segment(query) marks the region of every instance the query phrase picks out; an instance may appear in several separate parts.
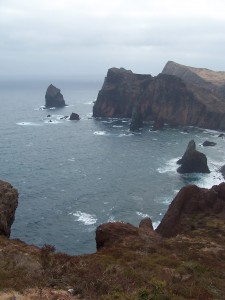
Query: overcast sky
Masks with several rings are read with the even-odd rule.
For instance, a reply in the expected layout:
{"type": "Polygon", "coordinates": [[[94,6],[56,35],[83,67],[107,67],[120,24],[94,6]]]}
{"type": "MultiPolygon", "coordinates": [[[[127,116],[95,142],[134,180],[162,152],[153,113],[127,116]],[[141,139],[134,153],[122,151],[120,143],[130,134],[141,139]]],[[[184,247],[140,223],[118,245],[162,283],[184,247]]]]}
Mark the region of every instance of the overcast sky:
{"type": "Polygon", "coordinates": [[[66,78],[70,79],[84,75],[100,78],[106,74],[108,67],[124,67],[138,73],[145,73],[156,75],[160,72],[167,61],[172,60],[182,64],[198,67],[205,67],[211,69],[225,71],[225,0],[100,0],[0,0],[0,79],[9,78],[66,78]]]}

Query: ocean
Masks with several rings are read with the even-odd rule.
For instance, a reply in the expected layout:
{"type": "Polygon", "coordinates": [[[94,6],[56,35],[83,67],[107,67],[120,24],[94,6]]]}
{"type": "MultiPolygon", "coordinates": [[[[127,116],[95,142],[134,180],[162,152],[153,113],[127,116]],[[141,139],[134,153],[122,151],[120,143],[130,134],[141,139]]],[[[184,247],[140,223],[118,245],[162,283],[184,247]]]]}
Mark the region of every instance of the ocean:
{"type": "Polygon", "coordinates": [[[219,167],[225,164],[225,139],[218,137],[219,133],[214,131],[190,127],[188,133],[184,133],[182,128],[171,128],[167,126],[161,131],[151,132],[152,124],[148,122],[140,133],[133,134],[129,130],[129,119],[92,119],[93,102],[96,98],[103,82],[86,80],[55,81],[51,82],[46,80],[38,81],[0,81],[0,96],[1,106],[0,115],[1,125],[0,129],[1,173],[0,179],[10,182],[19,192],[19,203],[12,229],[11,238],[19,238],[27,243],[39,246],[50,244],[55,246],[56,250],[70,254],[85,254],[95,252],[95,228],[103,222],[124,221],[137,226],[142,218],[150,216],[155,227],[161,220],[173,198],[182,187],[188,184],[195,184],[199,186],[208,188],[223,181],[222,175],[218,171],[219,167]],[[181,175],[176,172],[176,162],[183,154],[191,138],[195,140],[198,149],[207,155],[210,174],[197,174],[181,175]],[[45,102],[45,92],[50,83],[61,89],[68,106],[60,109],[43,109],[45,102]],[[81,121],[71,121],[61,118],[69,115],[73,112],[79,113],[81,121]],[[201,145],[206,139],[217,143],[216,147],[202,147],[201,145]]]}

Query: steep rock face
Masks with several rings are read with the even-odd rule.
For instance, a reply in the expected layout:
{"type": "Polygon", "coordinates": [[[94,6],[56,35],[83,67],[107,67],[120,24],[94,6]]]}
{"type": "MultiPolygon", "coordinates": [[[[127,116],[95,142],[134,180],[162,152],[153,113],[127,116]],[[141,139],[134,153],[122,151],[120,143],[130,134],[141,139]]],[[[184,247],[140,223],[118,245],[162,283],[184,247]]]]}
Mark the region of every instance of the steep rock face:
{"type": "Polygon", "coordinates": [[[131,118],[133,109],[137,104],[140,104],[140,111],[144,121],[155,120],[161,120],[171,125],[180,125],[185,126],[189,125],[202,127],[203,128],[218,129],[222,130],[225,129],[225,103],[221,95],[215,93],[215,89],[206,89],[202,84],[193,84],[173,75],[163,74],[156,76],[135,74],[128,70],[112,68],[108,72],[102,88],[99,93],[93,108],[93,117],[126,117],[131,118]]]}
{"type": "Polygon", "coordinates": [[[133,109],[140,97],[143,90],[148,82],[152,80],[152,75],[143,75],[135,74],[131,71],[126,70],[122,68],[112,68],[109,69],[102,88],[99,92],[98,96],[93,108],[93,117],[122,117],[131,118],[133,109]]]}
{"type": "Polygon", "coordinates": [[[196,68],[179,64],[175,62],[171,61],[169,61],[165,66],[162,72],[164,74],[170,75],[174,75],[180,78],[186,82],[195,85],[200,86],[207,89],[212,91],[217,94],[223,97],[223,98],[225,102],[225,72],[220,71],[218,72],[214,71],[204,68],[196,68]]]}
{"type": "Polygon", "coordinates": [[[153,229],[151,219],[147,218],[142,220],[138,228],[128,223],[117,222],[101,224],[101,225],[97,227],[96,232],[96,246],[97,250],[104,248],[118,247],[120,248],[122,247],[126,248],[133,247],[145,244],[150,244],[160,242],[161,238],[153,229]]]}
{"type": "Polygon", "coordinates": [[[11,227],[14,221],[15,212],[18,205],[18,194],[17,190],[12,187],[9,183],[2,181],[0,181],[0,235],[3,235],[7,237],[10,237],[11,227]]]}
{"type": "Polygon", "coordinates": [[[189,185],[182,188],[177,195],[170,205],[168,210],[157,229],[156,230],[157,233],[164,237],[170,237],[196,229],[201,227],[201,222],[204,217],[211,217],[225,219],[225,183],[221,183],[220,185],[214,186],[210,189],[200,188],[194,185],[189,185]]]}
{"type": "Polygon", "coordinates": [[[130,130],[132,131],[136,131],[143,127],[143,119],[142,114],[140,109],[140,105],[138,105],[134,107],[132,114],[131,122],[130,126],[130,130]]]}
{"type": "Polygon", "coordinates": [[[45,96],[45,106],[46,108],[57,107],[64,107],[66,105],[63,96],[60,91],[61,90],[57,88],[51,84],[47,89],[45,96]]]}
{"type": "Polygon", "coordinates": [[[200,173],[210,173],[207,163],[207,160],[206,155],[196,150],[196,145],[193,139],[189,143],[185,152],[181,159],[179,159],[176,163],[181,165],[177,170],[177,172],[182,173],[195,173],[193,172],[200,173]]]}

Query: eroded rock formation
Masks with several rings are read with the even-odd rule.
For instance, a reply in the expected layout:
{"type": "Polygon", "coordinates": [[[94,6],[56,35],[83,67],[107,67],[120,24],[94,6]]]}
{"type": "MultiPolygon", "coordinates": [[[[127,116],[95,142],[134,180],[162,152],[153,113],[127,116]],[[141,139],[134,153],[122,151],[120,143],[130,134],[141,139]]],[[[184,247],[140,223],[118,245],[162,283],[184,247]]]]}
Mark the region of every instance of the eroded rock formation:
{"type": "Polygon", "coordinates": [[[180,159],[176,162],[181,165],[177,170],[177,172],[182,173],[210,173],[210,171],[207,164],[207,160],[206,155],[196,150],[196,145],[193,139],[189,143],[185,152],[181,159],[180,159]]]}
{"type": "Polygon", "coordinates": [[[3,235],[7,237],[10,237],[11,229],[11,227],[14,221],[15,212],[18,205],[18,193],[16,189],[12,187],[12,185],[7,182],[1,181],[0,182],[0,235],[3,235]]]}
{"type": "Polygon", "coordinates": [[[221,183],[220,185],[214,186],[210,189],[199,188],[195,185],[189,185],[182,188],[177,195],[170,205],[168,210],[161,222],[156,230],[157,233],[164,237],[170,237],[196,229],[200,228],[204,217],[219,218],[224,220],[225,216],[225,183],[221,183]]]}
{"type": "Polygon", "coordinates": [[[101,224],[96,230],[96,244],[97,250],[104,248],[119,247],[123,247],[127,248],[132,247],[138,247],[139,245],[143,245],[143,243],[149,244],[150,243],[158,243],[161,239],[160,237],[153,229],[151,220],[148,218],[141,221],[139,228],[132,225],[128,223],[117,222],[101,224]]]}
{"type": "MultiPolygon", "coordinates": [[[[157,76],[135,74],[124,69],[111,68],[109,69],[102,88],[99,93],[93,108],[93,117],[122,117],[131,118],[134,107],[140,102],[140,111],[144,121],[155,120],[162,120],[166,123],[172,125],[180,125],[185,126],[189,125],[202,127],[203,128],[218,129],[222,130],[225,129],[225,97],[222,92],[225,85],[225,77],[221,76],[219,82],[221,82],[219,89],[215,88],[217,80],[213,80],[209,85],[205,79],[204,80],[208,84],[200,84],[203,80],[185,81],[183,76],[178,77],[179,71],[174,75],[166,74],[166,68],[162,73],[157,76]]],[[[212,71],[214,75],[206,75],[211,78],[218,73],[212,71]]]]}
{"type": "Polygon", "coordinates": [[[66,105],[62,94],[61,93],[60,89],[57,88],[53,85],[51,83],[47,89],[45,96],[45,106],[46,108],[57,107],[64,107],[66,105]]]}

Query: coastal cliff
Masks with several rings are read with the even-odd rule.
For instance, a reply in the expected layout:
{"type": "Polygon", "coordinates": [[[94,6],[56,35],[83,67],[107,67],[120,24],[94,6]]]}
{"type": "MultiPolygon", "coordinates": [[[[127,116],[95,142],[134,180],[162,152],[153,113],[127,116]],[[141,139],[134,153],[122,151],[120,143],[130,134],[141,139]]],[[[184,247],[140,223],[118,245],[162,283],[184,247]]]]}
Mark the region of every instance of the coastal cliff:
{"type": "MultiPolygon", "coordinates": [[[[130,71],[115,68],[109,69],[102,88],[99,92],[98,96],[93,108],[93,117],[104,117],[131,118],[133,109],[138,105],[144,121],[152,121],[162,120],[166,123],[175,126],[179,125],[184,126],[195,126],[212,129],[225,130],[225,98],[222,91],[225,85],[225,78],[221,75],[218,80],[215,80],[209,83],[195,74],[190,74],[186,77],[183,75],[179,77],[178,67],[175,66],[172,73],[171,68],[165,67],[163,72],[156,76],[136,74],[130,71]],[[183,80],[187,77],[194,79],[183,80]],[[217,81],[221,84],[216,85],[217,81]]],[[[208,78],[215,77],[211,76],[209,71],[208,78]]],[[[214,75],[217,73],[212,71],[214,75]]]]}
{"type": "Polygon", "coordinates": [[[174,199],[157,229],[153,229],[151,221],[148,217],[141,221],[138,227],[122,222],[105,223],[99,226],[96,231],[96,242],[97,252],[89,255],[75,256],[55,252],[54,246],[45,245],[41,248],[30,246],[18,240],[10,240],[0,235],[0,299],[32,299],[89,299],[96,300],[131,299],[135,300],[146,299],[203,299],[225,299],[225,182],[206,190],[193,185],[183,187],[174,199]]]}

